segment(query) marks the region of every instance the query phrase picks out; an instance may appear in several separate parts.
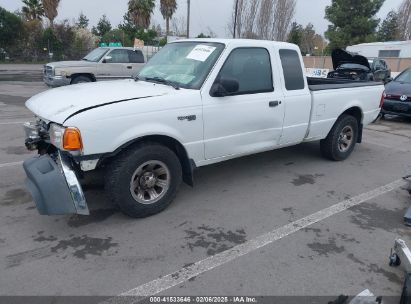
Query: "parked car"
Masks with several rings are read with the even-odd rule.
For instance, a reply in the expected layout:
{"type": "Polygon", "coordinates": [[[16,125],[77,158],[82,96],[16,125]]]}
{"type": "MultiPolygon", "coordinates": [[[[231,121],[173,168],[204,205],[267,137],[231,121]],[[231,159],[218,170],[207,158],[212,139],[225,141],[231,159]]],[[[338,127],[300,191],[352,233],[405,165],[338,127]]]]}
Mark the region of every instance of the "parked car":
{"type": "Polygon", "coordinates": [[[145,61],[144,56],[141,50],[135,50],[131,48],[117,47],[100,47],[91,52],[80,61],[69,61],[53,62],[44,66],[44,73],[43,78],[45,83],[51,87],[55,87],[88,82],[94,82],[102,80],[108,80],[130,78],[137,73],[144,65],[145,61]]]}
{"type": "Polygon", "coordinates": [[[145,217],[162,211],[173,201],[182,180],[193,186],[193,175],[196,168],[243,156],[306,142],[321,140],[321,151],[326,158],[337,161],[348,158],[357,143],[361,143],[363,127],[371,123],[379,115],[384,85],[374,82],[343,82],[330,79],[307,79],[304,74],[304,63],[298,46],[280,42],[251,40],[195,39],[176,41],[167,45],[150,60],[135,79],[86,85],[47,91],[28,100],[25,105],[38,119],[34,122],[25,124],[27,135],[26,146],[31,150],[38,150],[42,156],[32,158],[23,164],[28,178],[28,187],[41,214],[89,214],[79,177],[90,171],[103,170],[106,180],[105,191],[124,213],[132,217],[145,217]]]}
{"type": "Polygon", "coordinates": [[[385,61],[381,59],[368,60],[366,57],[359,55],[355,55],[341,49],[337,49],[332,52],[332,58],[334,71],[330,72],[327,77],[337,79],[346,79],[360,81],[378,81],[387,82],[391,75],[391,70],[389,70],[387,65],[385,61]]]}
{"type": "Polygon", "coordinates": [[[388,66],[387,62],[383,59],[377,58],[373,59],[368,60],[370,64],[371,70],[374,76],[374,79],[378,81],[383,81],[381,82],[387,83],[392,80],[391,75],[391,70],[388,66]]]}
{"type": "Polygon", "coordinates": [[[411,68],[408,68],[399,75],[392,81],[387,84],[385,90],[385,95],[384,102],[381,113],[382,117],[386,114],[401,115],[399,116],[411,117],[411,68]]]}

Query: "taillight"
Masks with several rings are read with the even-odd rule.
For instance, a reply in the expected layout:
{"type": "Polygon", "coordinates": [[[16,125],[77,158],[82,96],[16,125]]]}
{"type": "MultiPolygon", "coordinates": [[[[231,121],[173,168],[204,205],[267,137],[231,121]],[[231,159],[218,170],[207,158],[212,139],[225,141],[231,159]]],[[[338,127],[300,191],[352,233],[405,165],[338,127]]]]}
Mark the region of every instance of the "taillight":
{"type": "Polygon", "coordinates": [[[382,108],[384,103],[384,100],[386,96],[385,90],[382,94],[380,102],[380,104],[379,108],[382,108]]]}

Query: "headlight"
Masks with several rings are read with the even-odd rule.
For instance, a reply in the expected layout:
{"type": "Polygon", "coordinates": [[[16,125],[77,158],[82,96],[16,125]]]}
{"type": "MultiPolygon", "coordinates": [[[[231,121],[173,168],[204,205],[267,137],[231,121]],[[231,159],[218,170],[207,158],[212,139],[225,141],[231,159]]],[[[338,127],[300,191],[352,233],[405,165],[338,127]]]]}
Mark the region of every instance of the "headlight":
{"type": "Polygon", "coordinates": [[[55,70],[54,75],[57,76],[67,76],[67,72],[63,70],[64,71],[60,70],[55,70]]]}
{"type": "Polygon", "coordinates": [[[63,146],[62,144],[65,128],[60,126],[56,124],[51,124],[50,127],[49,131],[50,139],[51,144],[55,146],[57,148],[61,150],[62,150],[63,146]]]}
{"type": "Polygon", "coordinates": [[[56,124],[51,124],[49,129],[50,137],[50,142],[56,147],[61,150],[72,151],[79,151],[83,148],[81,135],[79,129],[72,127],[65,128],[60,126],[56,124]]]}

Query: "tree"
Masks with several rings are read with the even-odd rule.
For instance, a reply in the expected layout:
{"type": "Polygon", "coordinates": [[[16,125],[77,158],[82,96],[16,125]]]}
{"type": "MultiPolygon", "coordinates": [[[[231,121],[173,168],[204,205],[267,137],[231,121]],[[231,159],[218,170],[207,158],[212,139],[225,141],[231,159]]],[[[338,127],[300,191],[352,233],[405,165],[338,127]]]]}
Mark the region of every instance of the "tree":
{"type": "Polygon", "coordinates": [[[399,38],[402,40],[410,40],[411,38],[411,0],[403,0],[398,12],[398,25],[400,30],[399,34],[399,38]]]}
{"type": "Polygon", "coordinates": [[[84,28],[82,29],[88,28],[89,22],[89,20],[86,15],[83,14],[83,12],[81,12],[78,19],[76,23],[76,26],[79,28],[84,28]]]}
{"type": "Polygon", "coordinates": [[[20,34],[23,30],[23,24],[20,18],[14,14],[8,11],[1,7],[0,8],[0,44],[1,48],[5,48],[6,49],[11,47],[16,44],[17,40],[16,38],[20,38],[20,34]]]}
{"type": "Polygon", "coordinates": [[[97,27],[93,27],[92,32],[93,34],[97,36],[102,37],[108,32],[111,31],[112,27],[110,22],[107,18],[106,15],[103,15],[100,19],[97,25],[97,27]]]}
{"type": "Polygon", "coordinates": [[[58,10],[57,9],[60,2],[60,0],[42,0],[42,4],[44,12],[44,15],[49,19],[50,23],[50,27],[54,28],[53,27],[54,23],[54,19],[56,18],[58,14],[58,10]]]}
{"type": "Polygon", "coordinates": [[[364,0],[360,1],[350,0],[332,0],[331,5],[326,7],[325,14],[326,19],[330,21],[331,24],[325,34],[326,38],[330,40],[329,48],[344,48],[347,46],[360,43],[375,41],[375,35],[376,29],[380,21],[375,17],[385,0],[364,0]]]}
{"type": "Polygon", "coordinates": [[[169,35],[170,29],[170,20],[175,12],[177,8],[177,4],[176,0],[160,0],[160,10],[163,17],[166,21],[166,35],[169,35]]]}
{"type": "Polygon", "coordinates": [[[301,25],[296,22],[293,22],[288,38],[288,42],[296,44],[299,46],[303,55],[311,54],[312,55],[321,55],[324,53],[324,49],[326,45],[326,42],[322,36],[317,33],[314,28],[313,24],[309,23],[305,28],[301,25]]]}
{"type": "Polygon", "coordinates": [[[172,21],[172,29],[173,35],[180,37],[186,37],[187,35],[187,22],[186,24],[187,19],[181,16],[178,18],[173,18],[172,21]]]}
{"type": "Polygon", "coordinates": [[[288,35],[291,23],[295,13],[296,0],[262,0],[258,1],[254,0],[238,0],[238,3],[234,2],[232,17],[232,19],[229,25],[229,29],[232,34],[234,30],[237,38],[246,38],[272,40],[283,41],[287,40],[288,35]],[[234,29],[234,19],[237,19],[236,28],[234,29]],[[235,16],[235,9],[237,5],[237,16],[235,16]]]}
{"type": "Polygon", "coordinates": [[[315,30],[313,24],[309,23],[303,30],[302,34],[301,49],[302,53],[305,54],[313,54],[316,46],[315,43],[314,39],[316,35],[317,35],[315,30]]]}
{"type": "Polygon", "coordinates": [[[40,54],[44,53],[41,42],[43,37],[43,31],[44,31],[41,20],[36,19],[24,22],[24,39],[23,37],[24,44],[23,42],[20,49],[22,53],[20,56],[24,59],[34,61],[34,62],[38,60],[40,54]]]}
{"type": "Polygon", "coordinates": [[[303,35],[303,27],[302,25],[297,23],[298,22],[293,22],[291,25],[291,29],[288,36],[288,40],[286,40],[290,43],[297,44],[295,45],[301,46],[303,35]]]}
{"type": "Polygon", "coordinates": [[[44,10],[42,4],[39,0],[22,0],[22,1],[25,6],[22,7],[22,11],[27,21],[34,20],[42,20],[42,16],[44,16],[44,10]]]}
{"type": "Polygon", "coordinates": [[[270,37],[269,36],[270,40],[286,41],[289,30],[290,25],[293,18],[295,14],[296,0],[277,0],[276,5],[273,16],[274,20],[272,24],[272,33],[270,37]]]}
{"type": "Polygon", "coordinates": [[[205,33],[200,33],[196,38],[210,38],[212,37],[204,34],[205,33]]]}
{"type": "Polygon", "coordinates": [[[113,29],[102,36],[100,42],[108,43],[113,42],[121,42],[123,46],[132,46],[132,41],[128,35],[126,35],[126,33],[120,29],[113,29]]]}
{"type": "Polygon", "coordinates": [[[129,39],[132,41],[134,40],[139,29],[138,28],[134,23],[129,14],[127,12],[123,17],[123,21],[118,27],[118,29],[122,30],[128,38],[129,39]]]}
{"type": "Polygon", "coordinates": [[[378,30],[377,37],[378,41],[393,41],[398,39],[400,35],[399,24],[398,13],[394,11],[390,11],[387,16],[385,20],[383,21],[378,30]]]}
{"type": "Polygon", "coordinates": [[[78,58],[82,58],[83,57],[92,49],[96,46],[99,40],[96,36],[91,33],[92,32],[85,28],[77,27],[73,29],[74,35],[74,43],[73,47],[75,52],[75,56],[78,58]]]}
{"type": "Polygon", "coordinates": [[[129,0],[128,5],[128,13],[131,19],[134,23],[136,27],[144,29],[148,28],[150,24],[151,16],[155,7],[155,0],[129,0]]]}

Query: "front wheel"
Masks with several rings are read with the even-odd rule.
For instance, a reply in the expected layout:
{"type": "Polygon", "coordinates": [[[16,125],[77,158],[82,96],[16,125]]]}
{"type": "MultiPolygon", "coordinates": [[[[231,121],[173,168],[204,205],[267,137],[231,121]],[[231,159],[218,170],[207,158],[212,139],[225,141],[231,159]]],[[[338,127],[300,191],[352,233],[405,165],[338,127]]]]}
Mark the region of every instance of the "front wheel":
{"type": "Polygon", "coordinates": [[[342,115],[337,121],[326,138],[320,142],[321,150],[323,156],[331,160],[337,161],[341,161],[347,159],[353,151],[357,142],[358,138],[359,129],[358,122],[356,118],[350,115],[342,115]]]}
{"type": "Polygon", "coordinates": [[[118,158],[109,164],[106,173],[106,178],[105,189],[111,198],[113,202],[117,204],[123,213],[131,217],[138,218],[147,217],[159,213],[169,206],[175,197],[182,180],[182,170],[180,162],[175,153],[163,145],[155,144],[141,144],[123,152],[118,158]]]}
{"type": "Polygon", "coordinates": [[[72,79],[71,84],[75,84],[86,83],[92,82],[92,79],[90,77],[86,76],[76,76],[76,77],[72,79]]]}

